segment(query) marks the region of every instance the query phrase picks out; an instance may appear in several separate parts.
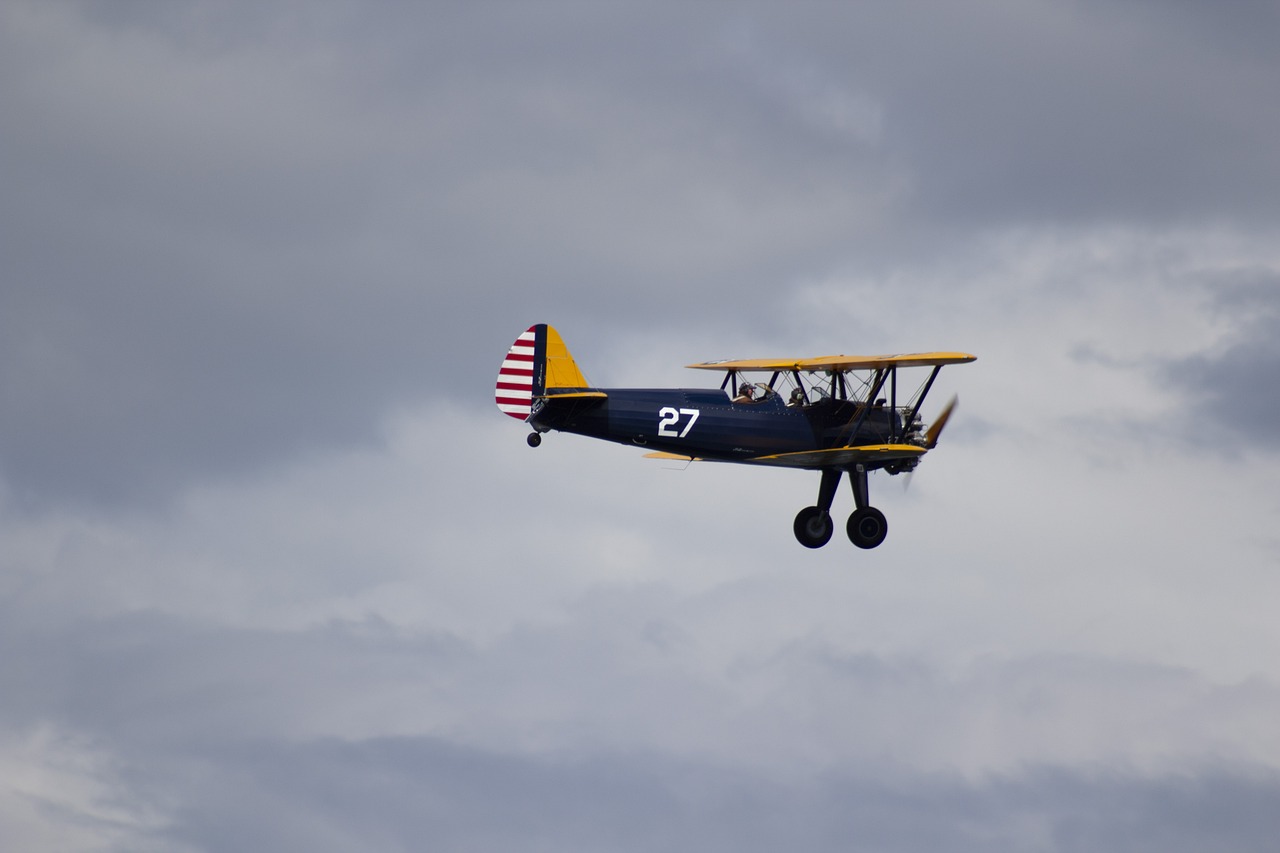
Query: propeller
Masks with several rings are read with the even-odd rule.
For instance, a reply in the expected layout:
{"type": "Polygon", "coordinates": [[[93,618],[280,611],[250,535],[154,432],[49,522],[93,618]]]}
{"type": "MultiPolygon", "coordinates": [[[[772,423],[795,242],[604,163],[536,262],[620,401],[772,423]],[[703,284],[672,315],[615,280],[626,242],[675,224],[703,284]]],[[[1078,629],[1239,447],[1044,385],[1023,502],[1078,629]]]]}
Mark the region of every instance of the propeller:
{"type": "MultiPolygon", "coordinates": [[[[935,447],[946,424],[953,412],[958,402],[958,396],[953,396],[930,426],[925,435],[925,449],[930,450],[935,447]]],[[[912,470],[907,472],[903,485],[904,492],[909,490],[915,472],[912,470]]]]}
{"type": "Polygon", "coordinates": [[[926,434],[925,446],[926,450],[931,450],[935,447],[940,436],[958,401],[958,396],[953,396],[929,428],[926,434]]]}
{"type": "MultiPolygon", "coordinates": [[[[959,397],[952,397],[942,409],[942,411],[929,427],[928,433],[924,433],[924,450],[931,450],[938,445],[938,438],[942,433],[942,428],[947,426],[947,419],[951,417],[951,412],[955,411],[956,403],[961,401],[959,397]]],[[[915,475],[915,469],[906,472],[906,479],[902,480],[902,491],[907,492],[911,490],[911,480],[915,475]]]]}

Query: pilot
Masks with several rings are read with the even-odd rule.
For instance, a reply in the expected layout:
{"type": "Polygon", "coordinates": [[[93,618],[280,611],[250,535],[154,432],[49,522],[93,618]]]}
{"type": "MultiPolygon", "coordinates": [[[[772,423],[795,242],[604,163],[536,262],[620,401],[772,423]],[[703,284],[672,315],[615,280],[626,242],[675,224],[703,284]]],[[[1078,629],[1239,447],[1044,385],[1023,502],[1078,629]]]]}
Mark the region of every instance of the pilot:
{"type": "Polygon", "coordinates": [[[806,403],[804,392],[801,388],[797,387],[791,393],[788,405],[793,407],[802,406],[806,403]]]}
{"type": "Polygon", "coordinates": [[[744,381],[739,385],[738,396],[735,397],[732,402],[737,403],[747,403],[754,402],[754,388],[752,384],[744,381]]]}

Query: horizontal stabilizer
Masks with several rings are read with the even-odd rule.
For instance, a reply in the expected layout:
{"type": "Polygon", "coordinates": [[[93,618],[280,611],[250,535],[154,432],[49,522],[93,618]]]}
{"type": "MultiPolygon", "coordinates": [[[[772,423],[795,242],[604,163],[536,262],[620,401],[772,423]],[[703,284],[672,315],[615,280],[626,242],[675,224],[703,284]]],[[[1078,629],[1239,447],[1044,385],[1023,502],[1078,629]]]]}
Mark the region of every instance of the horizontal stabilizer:
{"type": "Polygon", "coordinates": [[[544,395],[539,395],[539,399],[544,399],[548,400],[569,398],[582,399],[607,399],[607,393],[603,391],[554,388],[548,388],[544,395]]]}
{"type": "Polygon", "coordinates": [[[701,461],[700,457],[693,457],[686,455],[664,452],[652,452],[644,455],[644,458],[661,460],[686,462],[701,461]]]}

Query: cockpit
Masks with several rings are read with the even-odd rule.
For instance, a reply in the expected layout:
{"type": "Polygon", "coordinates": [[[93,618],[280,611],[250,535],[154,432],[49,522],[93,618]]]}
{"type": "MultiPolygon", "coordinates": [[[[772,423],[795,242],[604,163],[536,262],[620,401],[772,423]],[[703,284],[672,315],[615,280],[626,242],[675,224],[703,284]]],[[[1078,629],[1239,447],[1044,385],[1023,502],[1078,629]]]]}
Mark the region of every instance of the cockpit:
{"type": "Polygon", "coordinates": [[[732,395],[732,402],[738,404],[746,404],[763,403],[777,396],[777,392],[766,383],[760,382],[741,381],[736,383],[737,389],[732,395]]]}
{"type": "MultiPolygon", "coordinates": [[[[846,371],[818,372],[787,370],[771,371],[768,381],[752,381],[746,371],[728,370],[722,389],[734,405],[757,405],[772,401],[781,401],[788,410],[801,410],[832,424],[833,433],[847,439],[855,432],[866,432],[868,441],[898,441],[915,444],[924,443],[923,428],[914,402],[903,405],[879,395],[886,378],[883,373],[871,375],[860,381],[850,381],[853,377],[846,371]]],[[[896,381],[892,385],[896,397],[896,381]]]]}
{"type": "Polygon", "coordinates": [[[780,399],[790,408],[808,407],[830,396],[826,388],[797,372],[775,372],[767,382],[751,381],[744,373],[729,371],[722,389],[734,404],[755,404],[780,399]]]}

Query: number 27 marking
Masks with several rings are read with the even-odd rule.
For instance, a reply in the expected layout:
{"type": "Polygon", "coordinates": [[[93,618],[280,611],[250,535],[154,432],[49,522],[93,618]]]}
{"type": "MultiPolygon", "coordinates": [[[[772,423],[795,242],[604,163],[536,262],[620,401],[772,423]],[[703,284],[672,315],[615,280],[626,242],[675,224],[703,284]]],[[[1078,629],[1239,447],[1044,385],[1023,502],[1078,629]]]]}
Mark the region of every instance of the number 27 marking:
{"type": "Polygon", "coordinates": [[[658,411],[659,419],[657,434],[662,437],[683,438],[689,433],[700,414],[700,410],[692,409],[677,409],[669,407],[663,407],[658,411]],[[679,423],[681,416],[688,416],[688,421],[678,433],[675,431],[679,423]]]}

